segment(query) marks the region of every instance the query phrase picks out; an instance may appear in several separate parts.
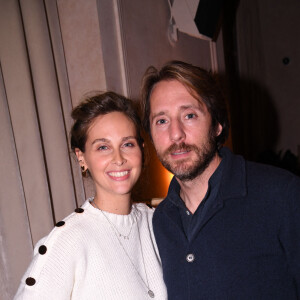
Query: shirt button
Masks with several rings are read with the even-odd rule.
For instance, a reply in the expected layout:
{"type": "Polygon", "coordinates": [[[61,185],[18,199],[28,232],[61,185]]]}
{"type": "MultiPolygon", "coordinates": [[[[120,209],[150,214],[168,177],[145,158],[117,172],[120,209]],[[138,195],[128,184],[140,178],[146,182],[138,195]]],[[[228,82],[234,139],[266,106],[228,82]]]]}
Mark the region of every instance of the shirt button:
{"type": "Polygon", "coordinates": [[[189,262],[189,263],[193,262],[195,258],[194,254],[188,254],[186,257],[187,262],[189,262]]]}
{"type": "Polygon", "coordinates": [[[190,213],[187,209],[186,214],[189,215],[190,215],[190,213]]]}

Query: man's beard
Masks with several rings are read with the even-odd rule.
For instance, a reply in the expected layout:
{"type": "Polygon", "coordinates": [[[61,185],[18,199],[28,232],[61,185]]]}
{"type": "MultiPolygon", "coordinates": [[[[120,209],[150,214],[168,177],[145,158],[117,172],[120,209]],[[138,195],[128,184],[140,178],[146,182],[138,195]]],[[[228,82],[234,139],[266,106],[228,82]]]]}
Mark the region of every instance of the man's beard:
{"type": "Polygon", "coordinates": [[[215,140],[215,134],[213,129],[211,127],[207,140],[199,147],[195,145],[188,145],[183,142],[179,144],[173,144],[165,151],[162,154],[157,152],[157,154],[163,166],[169,171],[175,175],[179,180],[184,181],[189,181],[194,179],[203,173],[209,165],[215,156],[217,152],[217,146],[215,140]],[[167,158],[170,154],[175,152],[176,150],[185,151],[194,151],[198,157],[195,160],[191,161],[190,158],[178,160],[179,161],[171,161],[167,158]]]}

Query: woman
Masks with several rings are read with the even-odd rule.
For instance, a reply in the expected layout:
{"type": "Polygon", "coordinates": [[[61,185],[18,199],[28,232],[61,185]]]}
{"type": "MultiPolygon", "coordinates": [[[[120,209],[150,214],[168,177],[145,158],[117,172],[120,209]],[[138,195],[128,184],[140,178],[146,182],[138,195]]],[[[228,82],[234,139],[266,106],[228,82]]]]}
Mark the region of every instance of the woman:
{"type": "Polygon", "coordinates": [[[163,281],[160,261],[152,230],[152,217],[153,211],[144,204],[132,204],[131,191],[140,176],[143,157],[143,142],[140,132],[140,121],[129,100],[112,92],[107,92],[87,99],[73,110],[72,115],[75,122],[71,131],[71,147],[77,157],[83,173],[90,175],[94,182],[95,188],[95,196],[85,201],[83,205],[62,221],[58,222],[50,234],[41,240],[35,248],[33,260],[23,278],[15,299],[41,300],[46,299],[56,300],[63,299],[106,299],[127,299],[138,300],[154,298],[159,299],[167,299],[165,287],[163,281]]]}

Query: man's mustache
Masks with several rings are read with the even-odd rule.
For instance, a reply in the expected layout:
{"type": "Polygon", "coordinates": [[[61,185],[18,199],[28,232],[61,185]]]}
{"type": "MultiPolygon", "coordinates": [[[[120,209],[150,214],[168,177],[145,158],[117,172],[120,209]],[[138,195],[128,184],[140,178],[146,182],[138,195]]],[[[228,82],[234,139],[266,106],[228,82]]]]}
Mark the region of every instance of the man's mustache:
{"type": "Polygon", "coordinates": [[[179,143],[181,144],[175,144],[177,143],[172,144],[164,153],[166,155],[171,154],[177,151],[184,152],[188,152],[193,150],[196,151],[199,149],[194,145],[187,144],[183,142],[179,143]]]}

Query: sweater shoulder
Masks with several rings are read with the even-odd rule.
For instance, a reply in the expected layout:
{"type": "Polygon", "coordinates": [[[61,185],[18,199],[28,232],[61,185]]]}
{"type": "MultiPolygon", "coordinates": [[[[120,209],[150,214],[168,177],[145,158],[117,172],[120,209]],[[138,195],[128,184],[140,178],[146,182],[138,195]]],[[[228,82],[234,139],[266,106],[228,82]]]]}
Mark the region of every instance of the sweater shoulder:
{"type": "Polygon", "coordinates": [[[75,273],[75,267],[81,259],[81,255],[89,241],[90,233],[89,234],[90,220],[91,218],[85,208],[79,208],[62,220],[58,222],[48,235],[41,239],[35,246],[33,258],[21,281],[17,294],[16,299],[34,299],[33,294],[36,297],[50,287],[55,287],[55,291],[53,291],[53,296],[59,294],[70,292],[73,281],[73,277],[75,273]]]}
{"type": "Polygon", "coordinates": [[[144,203],[134,203],[133,206],[137,213],[137,215],[141,215],[143,219],[145,216],[145,218],[152,219],[155,209],[151,207],[150,207],[144,203]]]}
{"type": "Polygon", "coordinates": [[[34,251],[34,255],[37,254],[41,246],[48,248],[59,246],[61,250],[68,249],[76,244],[80,244],[82,239],[93,225],[92,217],[84,206],[78,208],[73,212],[62,220],[57,222],[54,227],[49,234],[42,238],[36,245],[34,251]]]}

